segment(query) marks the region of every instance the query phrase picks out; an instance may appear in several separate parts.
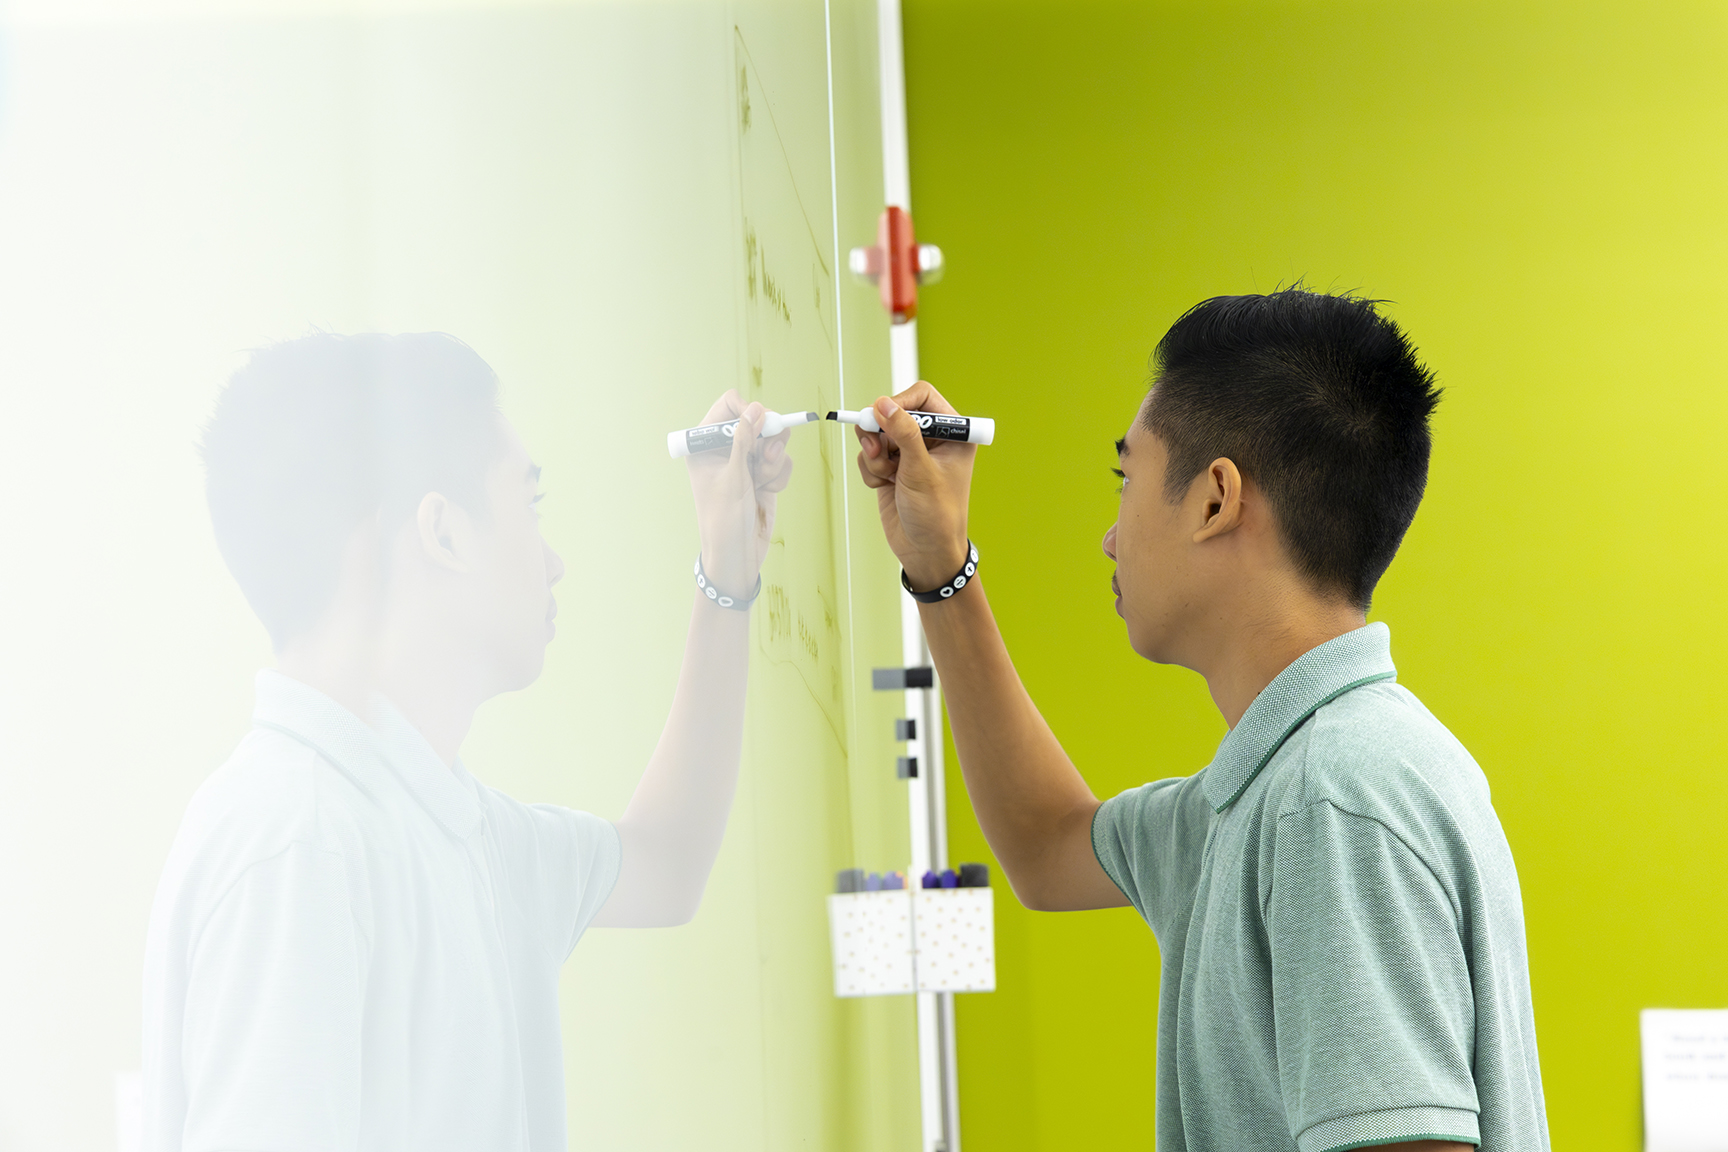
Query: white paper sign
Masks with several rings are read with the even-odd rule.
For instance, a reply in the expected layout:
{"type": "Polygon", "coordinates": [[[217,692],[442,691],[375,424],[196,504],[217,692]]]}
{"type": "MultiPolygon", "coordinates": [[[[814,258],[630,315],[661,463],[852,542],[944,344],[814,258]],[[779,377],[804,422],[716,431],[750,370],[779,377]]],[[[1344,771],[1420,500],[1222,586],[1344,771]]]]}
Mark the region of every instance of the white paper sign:
{"type": "Polygon", "coordinates": [[[1678,1010],[1648,1009],[1641,1012],[1642,1066],[1645,1136],[1645,1152],[1728,1152],[1728,1010],[1678,1010]]]}

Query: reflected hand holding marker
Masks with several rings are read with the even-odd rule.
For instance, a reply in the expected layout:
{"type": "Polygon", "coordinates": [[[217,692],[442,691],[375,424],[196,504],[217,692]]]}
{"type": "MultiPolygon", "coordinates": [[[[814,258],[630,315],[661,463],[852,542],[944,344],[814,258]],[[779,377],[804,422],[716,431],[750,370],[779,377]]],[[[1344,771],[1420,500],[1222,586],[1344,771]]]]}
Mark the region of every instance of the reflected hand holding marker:
{"type": "Polygon", "coordinates": [[[669,450],[678,437],[686,451],[671,454],[685,458],[696,505],[702,568],[718,594],[744,604],[753,598],[773,527],[776,494],[788,484],[793,464],[787,455],[789,428],[818,419],[813,411],[781,416],[758,403],[744,404],[733,389],[713,403],[702,425],[669,436],[669,450]]]}

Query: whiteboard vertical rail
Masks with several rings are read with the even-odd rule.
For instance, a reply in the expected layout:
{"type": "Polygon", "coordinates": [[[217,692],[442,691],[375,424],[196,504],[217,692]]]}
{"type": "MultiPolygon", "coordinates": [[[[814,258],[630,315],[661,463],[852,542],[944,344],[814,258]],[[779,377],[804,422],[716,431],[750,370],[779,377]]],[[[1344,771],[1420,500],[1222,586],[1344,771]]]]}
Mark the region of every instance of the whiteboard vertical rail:
{"type": "MultiPolygon", "coordinates": [[[[912,851],[912,874],[920,876],[927,869],[942,870],[947,864],[942,713],[939,682],[928,690],[906,690],[906,715],[915,720],[917,737],[908,743],[907,755],[917,758],[918,776],[909,782],[909,811],[912,851]]],[[[957,1068],[952,993],[918,993],[916,997],[922,1129],[923,1152],[957,1152],[959,1145],[957,1068]]],[[[916,601],[902,593],[903,662],[910,667],[931,663],[919,620],[916,601]]]]}
{"type": "MultiPolygon", "coordinates": [[[[906,715],[916,721],[917,734],[906,753],[917,758],[918,776],[909,783],[909,814],[914,874],[948,867],[947,853],[941,699],[938,685],[929,690],[907,690],[906,715]]],[[[918,993],[917,1006],[923,1152],[960,1152],[958,1088],[953,997],[952,993],[918,993]]],[[[900,0],[877,0],[884,187],[884,203],[911,211],[900,0]]],[[[919,376],[916,320],[890,326],[891,386],[896,393],[912,386],[919,376]]],[[[903,662],[908,667],[931,663],[915,601],[902,596],[903,662]]]]}

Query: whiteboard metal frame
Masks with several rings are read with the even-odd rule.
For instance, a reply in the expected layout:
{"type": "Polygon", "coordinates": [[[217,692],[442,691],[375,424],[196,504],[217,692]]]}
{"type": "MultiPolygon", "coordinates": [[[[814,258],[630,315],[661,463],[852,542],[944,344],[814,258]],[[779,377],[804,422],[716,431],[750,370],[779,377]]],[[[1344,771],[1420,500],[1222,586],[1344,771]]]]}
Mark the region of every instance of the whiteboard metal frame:
{"type": "MultiPolygon", "coordinates": [[[[931,689],[906,691],[906,715],[916,721],[917,737],[908,744],[907,755],[917,757],[918,776],[909,783],[909,813],[913,875],[948,867],[945,803],[941,697],[938,684],[931,689]]],[[[960,1152],[958,1089],[953,993],[917,993],[916,1000],[923,1152],[960,1152]]],[[[900,0],[877,0],[879,80],[883,157],[884,204],[911,211],[900,0]]],[[[890,326],[891,385],[896,393],[912,386],[919,378],[916,320],[890,326]]],[[[931,663],[915,600],[902,593],[902,641],[904,666],[913,667],[931,663]]]]}

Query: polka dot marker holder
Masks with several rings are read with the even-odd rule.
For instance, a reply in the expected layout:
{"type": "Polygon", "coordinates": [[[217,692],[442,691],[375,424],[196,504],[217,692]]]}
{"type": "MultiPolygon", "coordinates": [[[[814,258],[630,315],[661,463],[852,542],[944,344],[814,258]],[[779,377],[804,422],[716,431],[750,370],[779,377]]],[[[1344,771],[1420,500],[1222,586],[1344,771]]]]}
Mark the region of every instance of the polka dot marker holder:
{"type": "Polygon", "coordinates": [[[985,886],[878,888],[867,885],[870,874],[850,870],[840,874],[840,892],[827,897],[836,995],[843,998],[933,992],[994,992],[993,890],[985,886]]]}

